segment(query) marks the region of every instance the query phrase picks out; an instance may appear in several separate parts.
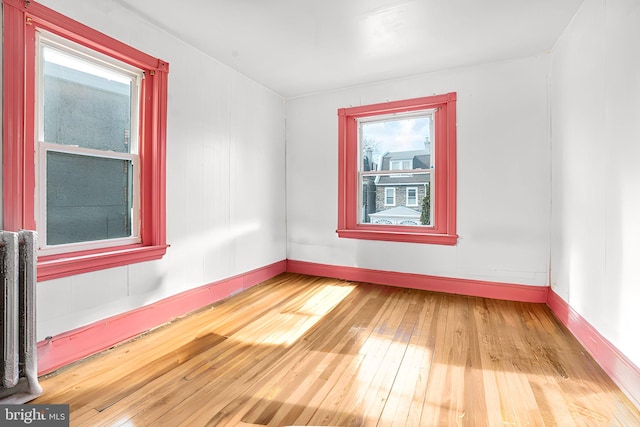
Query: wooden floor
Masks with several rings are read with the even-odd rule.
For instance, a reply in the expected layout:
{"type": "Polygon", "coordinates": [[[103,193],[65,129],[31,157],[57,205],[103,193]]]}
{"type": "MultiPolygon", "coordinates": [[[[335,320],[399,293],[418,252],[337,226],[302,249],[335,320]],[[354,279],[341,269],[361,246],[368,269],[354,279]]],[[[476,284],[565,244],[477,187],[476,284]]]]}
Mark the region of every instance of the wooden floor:
{"type": "Polygon", "coordinates": [[[40,380],[45,393],[33,403],[68,403],[71,409],[71,425],[176,426],[324,425],[433,426],[640,426],[640,412],[635,408],[544,305],[508,302],[348,282],[290,274],[284,274],[213,306],[200,311],[40,380]]]}

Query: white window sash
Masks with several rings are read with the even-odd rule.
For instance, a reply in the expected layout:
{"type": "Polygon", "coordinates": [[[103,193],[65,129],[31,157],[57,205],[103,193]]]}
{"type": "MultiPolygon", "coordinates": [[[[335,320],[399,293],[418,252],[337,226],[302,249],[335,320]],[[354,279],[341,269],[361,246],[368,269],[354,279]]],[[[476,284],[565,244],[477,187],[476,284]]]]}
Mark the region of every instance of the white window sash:
{"type": "Polygon", "coordinates": [[[110,152],[73,146],[39,142],[39,169],[38,174],[40,178],[38,189],[38,222],[40,250],[40,254],[44,256],[58,254],[73,251],[79,251],[141,243],[140,232],[140,177],[139,156],[135,154],[110,152]],[[133,200],[131,216],[131,237],[116,238],[55,245],[47,246],[47,193],[46,177],[47,173],[47,152],[67,153],[91,157],[96,157],[131,161],[133,170],[133,200]]]}
{"type": "Polygon", "coordinates": [[[406,205],[409,206],[418,206],[418,191],[417,187],[409,187],[407,188],[406,189],[406,205]],[[413,191],[414,195],[413,197],[410,197],[410,192],[413,191]],[[411,199],[413,199],[414,203],[410,203],[411,199]]]}
{"type": "Polygon", "coordinates": [[[35,207],[37,216],[36,223],[39,232],[40,254],[44,256],[71,252],[113,247],[140,243],[140,163],[139,154],[140,88],[144,75],[142,71],[95,51],[50,33],[39,30],[37,40],[37,75],[36,88],[37,98],[35,128],[37,138],[36,175],[35,207]],[[129,140],[129,153],[99,150],[70,145],[58,144],[44,141],[44,88],[42,84],[44,80],[44,64],[42,53],[45,46],[103,67],[131,78],[132,84],[131,109],[131,126],[129,140]],[[53,245],[49,246],[46,241],[47,233],[47,187],[46,183],[47,171],[47,152],[55,152],[73,154],[90,157],[98,157],[131,161],[133,171],[132,208],[130,213],[131,229],[131,237],[127,237],[53,245]]]}
{"type": "MultiPolygon", "coordinates": [[[[413,165],[411,159],[394,160],[390,160],[388,170],[381,170],[381,158],[379,162],[377,170],[363,171],[362,132],[362,126],[369,123],[384,122],[401,119],[417,118],[430,116],[430,134],[432,139],[435,138],[435,114],[439,108],[428,108],[414,111],[375,115],[357,118],[357,133],[356,140],[358,144],[357,151],[357,164],[358,186],[357,193],[358,201],[357,205],[361,207],[364,206],[363,183],[365,177],[370,176],[375,177],[375,183],[378,184],[380,177],[385,176],[400,179],[410,177],[414,175],[432,175],[433,169],[412,169],[413,165]],[[392,169],[396,162],[401,166],[397,169],[392,169]],[[408,165],[408,169],[403,168],[408,165]]],[[[394,188],[385,188],[383,203],[384,206],[397,206],[397,200],[394,188]],[[388,205],[387,201],[387,190],[393,190],[393,203],[388,205]]],[[[431,164],[435,164],[435,147],[431,146],[431,164]]],[[[416,203],[414,206],[419,206],[417,190],[416,193],[416,203]]]]}
{"type": "Polygon", "coordinates": [[[396,204],[396,193],[395,188],[385,188],[385,203],[384,201],[385,206],[395,206],[396,204]],[[388,198],[392,198],[392,203],[388,203],[388,198]]]}

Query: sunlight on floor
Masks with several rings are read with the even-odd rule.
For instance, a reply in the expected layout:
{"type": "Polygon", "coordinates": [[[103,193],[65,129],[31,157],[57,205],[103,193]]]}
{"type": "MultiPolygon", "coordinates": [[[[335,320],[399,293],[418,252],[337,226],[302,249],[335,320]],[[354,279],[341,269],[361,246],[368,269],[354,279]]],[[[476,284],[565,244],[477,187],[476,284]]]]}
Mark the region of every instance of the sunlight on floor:
{"type": "Polygon", "coordinates": [[[113,424],[114,425],[121,427],[135,427],[136,425],[133,420],[126,418],[118,421],[113,424]]]}
{"type": "Polygon", "coordinates": [[[318,288],[316,292],[305,300],[301,307],[295,307],[287,310],[281,307],[266,314],[261,320],[262,328],[245,328],[234,334],[231,338],[249,344],[280,345],[289,345],[295,342],[350,294],[355,287],[351,285],[327,285],[318,288]]]}
{"type": "Polygon", "coordinates": [[[381,422],[391,422],[397,412],[402,412],[404,417],[419,417],[429,374],[433,351],[422,343],[406,343],[394,342],[387,336],[378,336],[374,333],[369,336],[359,352],[363,359],[358,370],[357,379],[357,393],[362,400],[362,412],[364,416],[375,414],[381,414],[381,422]],[[407,394],[407,390],[417,391],[418,395],[407,394]]]}

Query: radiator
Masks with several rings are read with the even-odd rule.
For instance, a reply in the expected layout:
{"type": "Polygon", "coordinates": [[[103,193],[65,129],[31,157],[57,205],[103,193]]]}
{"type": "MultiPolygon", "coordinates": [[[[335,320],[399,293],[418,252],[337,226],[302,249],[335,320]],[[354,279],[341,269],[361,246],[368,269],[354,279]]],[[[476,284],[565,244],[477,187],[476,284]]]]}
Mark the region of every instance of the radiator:
{"type": "Polygon", "coordinates": [[[37,371],[37,353],[35,329],[35,299],[37,248],[37,234],[32,231],[8,232],[0,230],[0,276],[1,282],[2,334],[0,338],[4,357],[0,369],[0,403],[25,403],[40,395],[42,390],[38,382],[37,371]]]}

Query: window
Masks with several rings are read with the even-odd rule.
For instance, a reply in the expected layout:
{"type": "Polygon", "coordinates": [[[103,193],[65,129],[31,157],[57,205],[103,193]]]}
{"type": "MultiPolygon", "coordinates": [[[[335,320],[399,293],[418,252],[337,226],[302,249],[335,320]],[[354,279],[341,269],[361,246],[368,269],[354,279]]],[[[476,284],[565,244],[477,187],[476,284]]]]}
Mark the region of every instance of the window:
{"type": "Polygon", "coordinates": [[[137,121],[139,110],[139,87],[144,75],[142,71],[110,58],[101,56],[78,45],[41,31],[37,34],[39,71],[37,80],[38,94],[37,99],[38,110],[36,150],[40,159],[36,182],[38,190],[36,223],[40,232],[39,239],[42,254],[57,253],[86,248],[120,245],[124,243],[139,243],[138,225],[139,221],[139,166],[137,121]]]}
{"type": "Polygon", "coordinates": [[[454,245],[457,241],[456,224],[456,93],[421,98],[339,109],[339,199],[338,236],[350,238],[454,245]],[[397,201],[397,188],[401,191],[397,201]]]}
{"type": "Polygon", "coordinates": [[[385,200],[384,205],[387,206],[395,206],[395,188],[391,188],[387,187],[388,188],[384,188],[385,194],[385,200]]]}
{"type": "Polygon", "coordinates": [[[418,206],[418,191],[417,187],[410,187],[406,188],[406,206],[418,206]]]}
{"type": "Polygon", "coordinates": [[[393,170],[401,170],[412,169],[411,163],[413,163],[409,160],[392,160],[390,169],[393,170]]]}
{"type": "Polygon", "coordinates": [[[10,89],[5,91],[3,110],[5,123],[4,140],[16,143],[4,145],[4,219],[6,229],[36,229],[39,234],[38,280],[42,280],[159,258],[166,252],[165,221],[165,150],[167,79],[168,64],[77,23],[37,3],[14,0],[4,0],[5,51],[4,73],[10,89]]]}

